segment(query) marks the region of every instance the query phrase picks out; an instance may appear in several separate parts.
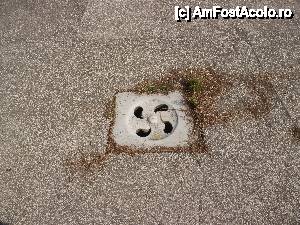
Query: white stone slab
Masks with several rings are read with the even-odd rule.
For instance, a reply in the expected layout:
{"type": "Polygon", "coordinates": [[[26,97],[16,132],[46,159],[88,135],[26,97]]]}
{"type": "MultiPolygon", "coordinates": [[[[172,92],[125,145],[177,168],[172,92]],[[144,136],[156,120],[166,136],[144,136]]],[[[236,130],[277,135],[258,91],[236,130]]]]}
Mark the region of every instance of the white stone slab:
{"type": "Polygon", "coordinates": [[[144,94],[141,95],[129,92],[125,92],[117,94],[116,99],[116,116],[113,131],[113,137],[117,144],[123,146],[132,146],[144,148],[148,148],[160,146],[165,147],[183,147],[189,145],[190,138],[193,125],[192,123],[192,119],[188,114],[188,108],[185,103],[185,101],[180,92],[176,91],[167,95],[157,94],[146,95],[144,94]]]}

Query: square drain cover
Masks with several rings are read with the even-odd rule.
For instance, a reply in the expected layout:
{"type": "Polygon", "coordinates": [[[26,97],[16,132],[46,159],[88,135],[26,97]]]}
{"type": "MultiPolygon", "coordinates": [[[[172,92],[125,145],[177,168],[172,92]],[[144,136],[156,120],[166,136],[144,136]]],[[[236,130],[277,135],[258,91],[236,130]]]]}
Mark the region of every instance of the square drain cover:
{"type": "Polygon", "coordinates": [[[185,101],[180,92],[176,91],[167,95],[157,94],[146,95],[144,94],[139,95],[131,92],[125,92],[117,94],[116,99],[116,116],[113,131],[113,137],[116,143],[121,146],[132,146],[146,148],[156,147],[160,146],[165,147],[184,147],[189,146],[189,143],[193,125],[192,120],[188,113],[188,108],[185,104],[185,101]]]}

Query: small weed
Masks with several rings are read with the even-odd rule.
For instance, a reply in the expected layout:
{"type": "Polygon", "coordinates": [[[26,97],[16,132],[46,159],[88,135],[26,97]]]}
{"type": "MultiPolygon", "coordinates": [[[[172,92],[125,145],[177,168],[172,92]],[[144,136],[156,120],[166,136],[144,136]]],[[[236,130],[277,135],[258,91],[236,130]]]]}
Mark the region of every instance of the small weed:
{"type": "Polygon", "coordinates": [[[202,91],[203,87],[202,81],[198,78],[191,78],[185,82],[185,88],[187,91],[189,96],[188,98],[188,102],[189,106],[193,109],[196,109],[198,105],[198,99],[197,97],[201,91],[202,91]]]}
{"type": "Polygon", "coordinates": [[[153,93],[161,92],[165,93],[168,92],[173,88],[169,85],[165,84],[151,84],[153,85],[149,85],[145,87],[146,92],[153,93]]]}
{"type": "Polygon", "coordinates": [[[197,108],[198,104],[198,100],[197,99],[194,95],[189,98],[188,99],[188,103],[192,109],[193,109],[197,108]]]}
{"type": "Polygon", "coordinates": [[[195,93],[199,93],[202,89],[202,81],[199,79],[193,78],[187,81],[187,90],[190,92],[195,93]]]}

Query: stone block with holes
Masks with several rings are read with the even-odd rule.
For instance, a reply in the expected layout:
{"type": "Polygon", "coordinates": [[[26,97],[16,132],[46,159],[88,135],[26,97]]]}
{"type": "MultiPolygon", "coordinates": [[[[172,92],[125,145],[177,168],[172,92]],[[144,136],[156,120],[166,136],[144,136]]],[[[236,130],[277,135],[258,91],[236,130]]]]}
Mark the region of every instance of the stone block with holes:
{"type": "Polygon", "coordinates": [[[116,143],[121,146],[130,146],[142,148],[160,147],[185,147],[189,145],[193,126],[192,119],[189,115],[187,106],[183,97],[180,92],[176,91],[167,95],[159,94],[152,94],[150,95],[127,92],[117,94],[116,99],[116,115],[113,130],[113,137],[116,143]]]}

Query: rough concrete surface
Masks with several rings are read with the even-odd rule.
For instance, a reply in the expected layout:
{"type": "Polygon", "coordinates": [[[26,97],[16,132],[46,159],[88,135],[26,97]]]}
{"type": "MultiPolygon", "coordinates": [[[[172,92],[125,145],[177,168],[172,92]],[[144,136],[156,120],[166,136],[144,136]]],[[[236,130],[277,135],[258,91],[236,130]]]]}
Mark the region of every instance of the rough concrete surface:
{"type": "MultiPolygon", "coordinates": [[[[0,5],[0,206],[0,223],[7,224],[293,224],[300,224],[300,157],[299,138],[293,133],[295,125],[300,123],[300,40],[299,1],[255,1],[174,1],[64,0],[60,1],[16,0],[1,0],[0,5]],[[140,82],[164,77],[171,69],[210,67],[225,77],[247,80],[258,74],[264,74],[270,78],[272,95],[270,111],[260,118],[251,117],[237,118],[225,124],[218,124],[204,129],[209,152],[200,155],[167,153],[131,156],[122,154],[111,157],[104,165],[89,172],[82,171],[70,172],[66,160],[77,157],[81,154],[102,152],[106,147],[110,121],[104,116],[107,104],[111,101],[118,90],[133,87],[140,82]],[[173,11],[176,4],[208,6],[219,5],[224,7],[242,5],[255,7],[265,5],[276,8],[292,8],[296,16],[290,20],[205,20],[188,23],[174,21],[173,11]]],[[[226,107],[246,99],[248,94],[241,81],[235,86],[222,101],[226,107]]]]}

